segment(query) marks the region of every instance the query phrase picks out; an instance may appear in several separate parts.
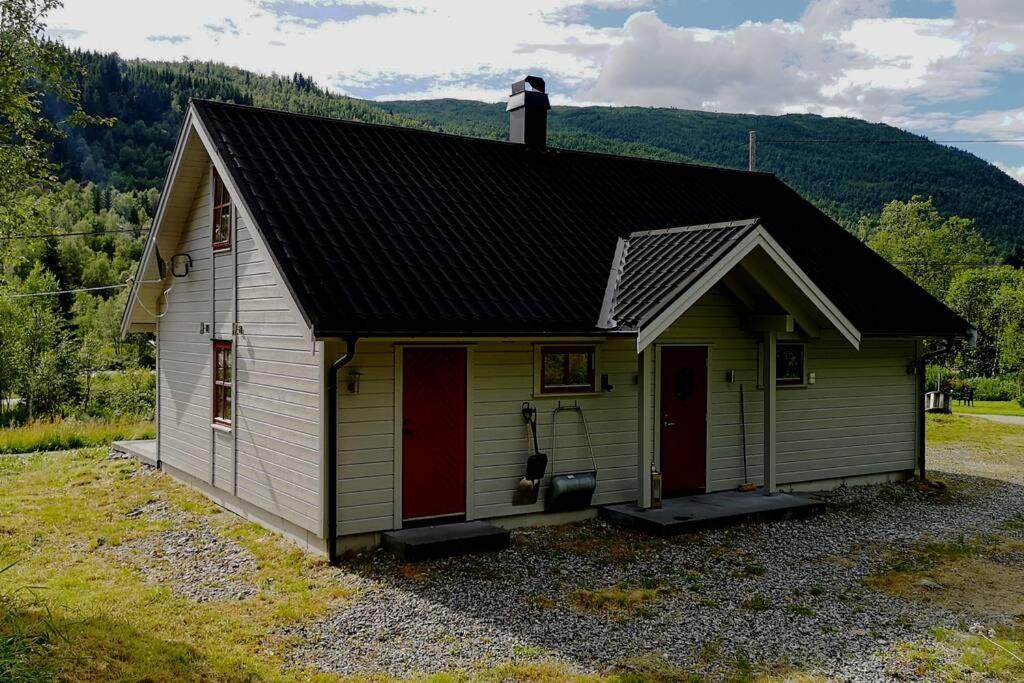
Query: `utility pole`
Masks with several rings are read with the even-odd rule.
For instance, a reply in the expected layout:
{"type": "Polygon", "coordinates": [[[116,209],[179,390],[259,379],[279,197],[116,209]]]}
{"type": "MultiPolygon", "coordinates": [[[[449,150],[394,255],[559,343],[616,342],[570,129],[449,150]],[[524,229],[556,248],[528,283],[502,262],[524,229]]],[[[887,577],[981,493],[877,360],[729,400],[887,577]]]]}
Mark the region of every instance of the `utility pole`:
{"type": "Polygon", "coordinates": [[[749,131],[748,171],[757,171],[757,131],[749,131]]]}

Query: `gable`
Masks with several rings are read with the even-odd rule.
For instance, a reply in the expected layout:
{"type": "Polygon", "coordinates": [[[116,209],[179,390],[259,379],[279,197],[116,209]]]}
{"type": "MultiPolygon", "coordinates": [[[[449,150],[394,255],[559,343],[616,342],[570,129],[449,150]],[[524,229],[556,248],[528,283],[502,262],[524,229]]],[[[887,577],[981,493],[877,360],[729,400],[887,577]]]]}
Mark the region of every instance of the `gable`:
{"type": "MultiPolygon", "coordinates": [[[[282,297],[294,319],[301,322],[306,341],[312,342],[311,331],[303,311],[288,287],[257,226],[251,218],[252,212],[243,204],[237,185],[212,145],[202,123],[191,108],[183,122],[157,212],[135,276],[131,280],[131,291],[122,321],[121,332],[154,332],[165,301],[165,295],[174,285],[175,279],[168,264],[161,278],[159,262],[167,264],[179,248],[198,195],[202,194],[202,182],[211,183],[211,170],[215,169],[224,182],[232,201],[234,219],[254,228],[249,231],[259,259],[270,264],[268,277],[286,294],[282,297]]],[[[210,242],[204,242],[201,247],[186,251],[193,259],[208,258],[212,252],[212,219],[211,215],[210,242]]]]}

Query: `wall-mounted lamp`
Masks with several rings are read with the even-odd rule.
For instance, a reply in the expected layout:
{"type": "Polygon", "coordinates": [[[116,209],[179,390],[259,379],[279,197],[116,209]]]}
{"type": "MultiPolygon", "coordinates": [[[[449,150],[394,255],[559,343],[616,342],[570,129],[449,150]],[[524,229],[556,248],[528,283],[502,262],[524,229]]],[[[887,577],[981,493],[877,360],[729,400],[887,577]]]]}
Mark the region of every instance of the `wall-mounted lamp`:
{"type": "Polygon", "coordinates": [[[180,278],[188,275],[193,265],[192,258],[188,253],[180,253],[172,256],[170,260],[172,274],[176,277],[180,278]]]}
{"type": "Polygon", "coordinates": [[[734,383],[736,380],[736,371],[731,369],[725,371],[725,381],[728,383],[734,383]]]}
{"type": "Polygon", "coordinates": [[[349,373],[349,380],[347,386],[348,393],[359,393],[360,381],[363,373],[357,370],[354,370],[349,373]]]}
{"type": "Polygon", "coordinates": [[[601,374],[601,388],[606,392],[612,392],[615,386],[610,383],[608,374],[601,374]]]}

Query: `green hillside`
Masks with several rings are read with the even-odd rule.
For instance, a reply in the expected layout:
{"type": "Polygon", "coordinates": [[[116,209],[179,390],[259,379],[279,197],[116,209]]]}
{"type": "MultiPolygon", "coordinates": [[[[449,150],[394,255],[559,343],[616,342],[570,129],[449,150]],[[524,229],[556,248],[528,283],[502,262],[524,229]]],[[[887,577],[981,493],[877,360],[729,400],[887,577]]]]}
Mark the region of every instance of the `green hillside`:
{"type": "MultiPolygon", "coordinates": [[[[713,113],[659,108],[555,107],[550,114],[550,144],[568,148],[687,161],[742,168],[746,166],[748,130],[759,131],[759,169],[775,173],[840,222],[850,227],[861,215],[878,213],[886,202],[916,195],[932,196],[941,212],[975,218],[982,233],[1002,248],[1024,243],[1024,187],[985,161],[969,153],[936,144],[893,127],[845,118],[826,118],[810,115],[763,116],[713,113]],[[817,142],[782,143],[791,140],[809,141],[832,140],[857,141],[840,145],[817,142]]],[[[115,55],[78,54],[84,68],[83,103],[89,112],[119,119],[114,128],[75,130],[55,151],[69,178],[136,190],[160,186],[188,97],[210,98],[370,122],[423,127],[454,133],[500,139],[508,134],[504,105],[452,100],[373,103],[326,93],[305,76],[268,77],[214,63],[122,61],[115,55]]]]}

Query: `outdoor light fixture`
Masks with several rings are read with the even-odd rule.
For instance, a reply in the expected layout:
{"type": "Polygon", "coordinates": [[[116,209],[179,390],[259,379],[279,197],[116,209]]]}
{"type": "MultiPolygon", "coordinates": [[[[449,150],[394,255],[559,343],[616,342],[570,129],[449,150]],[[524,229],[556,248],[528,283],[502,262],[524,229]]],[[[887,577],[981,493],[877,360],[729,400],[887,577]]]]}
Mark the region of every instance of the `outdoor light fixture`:
{"type": "Polygon", "coordinates": [[[347,387],[348,392],[354,394],[359,393],[360,381],[363,373],[357,370],[354,370],[349,373],[349,381],[347,387]]]}
{"type": "Polygon", "coordinates": [[[601,386],[604,391],[609,393],[614,390],[614,386],[610,383],[608,374],[601,374],[601,386]]]}
{"type": "Polygon", "coordinates": [[[186,253],[179,253],[171,257],[170,261],[172,274],[176,277],[180,278],[188,275],[192,266],[192,257],[186,253]]]}

